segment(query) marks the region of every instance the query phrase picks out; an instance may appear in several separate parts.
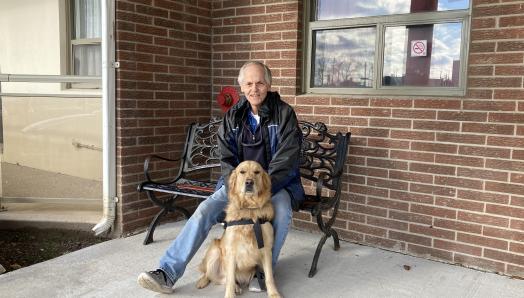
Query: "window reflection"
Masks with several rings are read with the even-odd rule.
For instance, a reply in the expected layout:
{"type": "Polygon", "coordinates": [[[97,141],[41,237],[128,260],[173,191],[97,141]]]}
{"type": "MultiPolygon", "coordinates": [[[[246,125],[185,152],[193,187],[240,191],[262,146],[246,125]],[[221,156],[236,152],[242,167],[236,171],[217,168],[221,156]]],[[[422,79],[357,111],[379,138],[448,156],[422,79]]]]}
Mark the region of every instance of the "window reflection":
{"type": "Polygon", "coordinates": [[[469,6],[469,0],[318,0],[316,15],[316,20],[327,20],[345,18],[389,15],[428,11],[444,11],[462,9],[467,9],[469,6]]]}
{"type": "Polygon", "coordinates": [[[436,87],[459,87],[461,34],[462,28],[461,22],[440,24],[386,27],[385,37],[383,83],[384,86],[413,86],[436,87]],[[416,43],[426,41],[426,53],[417,54],[416,43]]]}
{"type": "Polygon", "coordinates": [[[333,30],[323,30],[314,32],[314,42],[315,46],[313,54],[314,60],[312,83],[313,87],[335,87],[368,88],[373,86],[373,64],[375,48],[375,27],[357,28],[333,30]]]}

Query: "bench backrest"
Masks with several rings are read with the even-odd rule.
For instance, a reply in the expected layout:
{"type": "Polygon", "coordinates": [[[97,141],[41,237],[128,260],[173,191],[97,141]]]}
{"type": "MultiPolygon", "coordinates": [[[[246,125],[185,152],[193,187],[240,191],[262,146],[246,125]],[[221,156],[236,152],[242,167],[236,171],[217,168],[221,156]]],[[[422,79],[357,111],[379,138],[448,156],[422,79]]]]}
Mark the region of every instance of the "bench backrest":
{"type": "Polygon", "coordinates": [[[314,124],[304,121],[300,121],[299,126],[302,131],[303,139],[300,161],[300,165],[301,177],[316,182],[322,174],[323,184],[322,186],[338,192],[340,188],[340,183],[346,157],[350,137],[350,133],[343,134],[339,132],[334,135],[329,133],[325,123],[319,122],[314,124]]]}
{"type": "MultiPolygon", "coordinates": [[[[313,124],[306,121],[300,121],[299,126],[303,135],[303,139],[300,156],[300,160],[301,176],[306,179],[317,182],[319,175],[323,175],[324,182],[323,186],[329,189],[337,191],[340,187],[340,177],[343,170],[345,158],[347,151],[350,133],[343,134],[339,133],[334,135],[329,133],[325,124],[320,122],[313,124]]],[[[218,129],[222,120],[219,118],[214,118],[209,123],[201,124],[194,123],[190,126],[184,150],[184,162],[180,174],[184,175],[195,171],[210,168],[220,167],[220,156],[217,143],[218,129]]]]}

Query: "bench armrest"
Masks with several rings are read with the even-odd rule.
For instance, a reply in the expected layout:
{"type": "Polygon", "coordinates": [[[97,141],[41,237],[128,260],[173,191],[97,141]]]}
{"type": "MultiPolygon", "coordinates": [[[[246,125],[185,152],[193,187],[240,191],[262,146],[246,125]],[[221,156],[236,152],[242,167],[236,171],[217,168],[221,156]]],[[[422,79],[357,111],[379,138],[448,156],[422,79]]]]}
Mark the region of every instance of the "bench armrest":
{"type": "Polygon", "coordinates": [[[149,157],[148,155],[144,162],[144,174],[147,180],[147,182],[156,182],[152,180],[149,173],[149,165],[152,159],[158,159],[169,162],[174,162],[179,161],[182,159],[181,157],[176,159],[170,159],[162,156],[156,155],[150,155],[149,157]]]}

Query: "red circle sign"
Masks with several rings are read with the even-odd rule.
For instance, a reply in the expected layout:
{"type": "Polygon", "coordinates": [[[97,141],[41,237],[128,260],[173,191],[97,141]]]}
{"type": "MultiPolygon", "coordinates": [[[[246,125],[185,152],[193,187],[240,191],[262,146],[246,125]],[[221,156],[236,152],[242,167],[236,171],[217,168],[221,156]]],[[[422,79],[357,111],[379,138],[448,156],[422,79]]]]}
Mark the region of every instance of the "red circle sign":
{"type": "Polygon", "coordinates": [[[421,54],[424,53],[425,49],[425,47],[424,43],[420,42],[415,42],[413,45],[413,52],[417,54],[421,54]]]}

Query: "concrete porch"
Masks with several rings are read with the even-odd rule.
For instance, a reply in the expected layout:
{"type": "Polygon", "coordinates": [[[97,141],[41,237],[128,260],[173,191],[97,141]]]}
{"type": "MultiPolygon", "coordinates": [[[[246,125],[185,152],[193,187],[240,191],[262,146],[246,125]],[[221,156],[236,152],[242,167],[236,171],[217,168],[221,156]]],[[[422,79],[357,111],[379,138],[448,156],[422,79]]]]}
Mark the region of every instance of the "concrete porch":
{"type": "MultiPolygon", "coordinates": [[[[345,242],[341,242],[341,249],[337,252],[332,250],[332,242],[327,242],[320,258],[317,275],[313,278],[307,277],[314,250],[320,235],[293,230],[290,232],[275,272],[280,292],[285,297],[490,297],[524,297],[524,281],[494,274],[432,261],[345,242]]],[[[140,288],[135,281],[141,271],[155,269],[159,258],[185,222],[164,224],[157,229],[155,242],[147,246],[142,245],[144,233],[130,237],[112,240],[51,260],[2,275],[0,275],[0,292],[2,297],[211,297],[223,297],[223,286],[211,285],[202,290],[195,289],[195,283],[199,276],[197,266],[201,259],[204,249],[200,249],[177,284],[174,295],[160,295],[140,288]]],[[[222,233],[221,227],[217,226],[212,231],[206,242],[222,233]]],[[[239,297],[267,297],[263,294],[246,292],[239,297]]]]}

